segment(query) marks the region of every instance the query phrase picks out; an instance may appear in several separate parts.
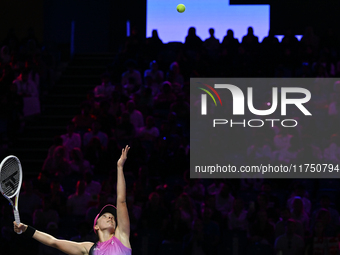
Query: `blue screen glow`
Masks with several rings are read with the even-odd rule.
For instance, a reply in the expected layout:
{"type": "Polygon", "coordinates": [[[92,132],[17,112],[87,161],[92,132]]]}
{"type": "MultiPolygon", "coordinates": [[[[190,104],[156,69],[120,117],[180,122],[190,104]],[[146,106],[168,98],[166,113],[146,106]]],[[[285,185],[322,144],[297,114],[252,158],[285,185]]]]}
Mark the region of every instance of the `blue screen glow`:
{"type": "Polygon", "coordinates": [[[269,27],[270,9],[270,5],[229,5],[229,0],[183,0],[182,2],[178,0],[147,0],[147,37],[150,37],[153,29],[157,29],[160,39],[165,43],[175,41],[184,42],[189,28],[193,25],[196,29],[196,34],[203,40],[209,37],[208,28],[215,28],[215,37],[222,41],[228,29],[233,29],[235,37],[241,41],[243,36],[247,33],[247,28],[251,25],[254,29],[254,34],[259,37],[260,43],[264,37],[268,35],[269,27]],[[184,4],[186,8],[185,12],[181,13],[177,12],[176,8],[178,4],[184,4]]]}

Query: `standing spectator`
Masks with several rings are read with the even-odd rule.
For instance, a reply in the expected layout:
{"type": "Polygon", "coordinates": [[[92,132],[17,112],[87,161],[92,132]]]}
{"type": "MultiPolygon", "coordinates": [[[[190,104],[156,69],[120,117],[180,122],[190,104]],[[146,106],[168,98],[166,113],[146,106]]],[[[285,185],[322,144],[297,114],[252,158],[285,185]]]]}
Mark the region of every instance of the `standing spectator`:
{"type": "Polygon", "coordinates": [[[208,53],[211,57],[215,58],[217,57],[220,46],[220,43],[218,39],[214,37],[215,30],[212,28],[210,28],[209,31],[210,37],[205,40],[202,46],[208,50],[208,53]]]}
{"type": "Polygon", "coordinates": [[[190,27],[188,31],[188,34],[185,39],[185,43],[184,44],[186,49],[190,51],[194,51],[195,52],[200,50],[202,46],[203,42],[202,42],[201,38],[196,35],[196,28],[194,27],[190,27]]]}

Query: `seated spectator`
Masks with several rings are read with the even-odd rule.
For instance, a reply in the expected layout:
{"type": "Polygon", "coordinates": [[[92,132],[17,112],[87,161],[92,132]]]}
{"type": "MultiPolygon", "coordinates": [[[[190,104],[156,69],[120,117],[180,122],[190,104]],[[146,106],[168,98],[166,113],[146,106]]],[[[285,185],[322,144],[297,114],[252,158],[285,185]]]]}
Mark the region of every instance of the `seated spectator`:
{"type": "Polygon", "coordinates": [[[149,195],[149,199],[147,203],[145,208],[142,213],[141,220],[143,224],[144,229],[145,229],[149,232],[155,231],[158,235],[164,234],[167,227],[168,221],[168,212],[167,210],[161,203],[160,197],[158,193],[154,192],[149,195]]]}
{"type": "Polygon", "coordinates": [[[159,135],[159,131],[157,127],[155,126],[154,119],[152,116],[148,116],[146,120],[146,126],[140,128],[138,133],[138,137],[143,141],[154,141],[159,135]]]}
{"type": "MultiPolygon", "coordinates": [[[[289,209],[290,208],[283,208],[280,213],[280,220],[276,223],[275,228],[275,238],[277,238],[282,235],[284,235],[286,231],[286,227],[289,220],[290,218],[291,220],[291,213],[289,209]]],[[[299,235],[300,237],[304,238],[305,235],[303,226],[300,221],[295,221],[295,234],[299,235]]]]}
{"type": "Polygon", "coordinates": [[[162,83],[162,91],[154,98],[155,102],[155,106],[156,108],[165,109],[169,109],[169,108],[173,102],[174,103],[176,101],[176,97],[174,93],[172,93],[171,85],[170,82],[166,81],[162,83]]]}
{"type": "Polygon", "coordinates": [[[51,197],[45,197],[42,201],[42,209],[37,209],[34,211],[33,218],[33,226],[40,229],[45,230],[47,227],[48,223],[53,221],[57,223],[58,225],[59,221],[59,215],[57,211],[52,208],[52,204],[51,197]]]}
{"type": "Polygon", "coordinates": [[[108,140],[108,136],[104,133],[100,131],[101,127],[101,125],[98,121],[94,121],[92,125],[92,130],[84,134],[83,143],[84,146],[87,146],[92,138],[96,136],[99,140],[101,145],[104,149],[107,148],[108,140]]]}
{"type": "Polygon", "coordinates": [[[231,188],[229,184],[226,183],[225,182],[219,192],[217,192],[215,196],[216,198],[215,202],[216,200],[215,208],[221,213],[223,217],[226,217],[231,210],[234,202],[234,198],[231,193],[231,188]]]}
{"type": "Polygon", "coordinates": [[[309,217],[305,211],[304,210],[302,199],[298,197],[295,197],[293,203],[293,207],[291,211],[291,218],[295,220],[301,222],[302,226],[303,225],[305,233],[308,231],[309,231],[309,217]]]}
{"type": "Polygon", "coordinates": [[[117,117],[121,116],[121,115],[125,110],[125,106],[121,101],[121,100],[119,92],[115,91],[112,94],[112,96],[110,102],[110,109],[109,107],[108,113],[112,115],[113,116],[117,117]]]}
{"type": "Polygon", "coordinates": [[[41,198],[34,192],[33,187],[31,180],[24,180],[22,186],[23,184],[22,190],[20,194],[20,199],[19,208],[20,216],[30,222],[32,222],[32,216],[35,210],[41,207],[42,201],[41,203],[41,198]]]}
{"type": "Polygon", "coordinates": [[[321,162],[321,161],[323,158],[323,154],[320,148],[314,145],[310,136],[306,135],[301,139],[303,140],[302,143],[303,146],[297,155],[297,161],[298,163],[311,162],[316,163],[321,162]]]}
{"type": "Polygon", "coordinates": [[[117,140],[128,140],[133,138],[134,136],[135,138],[135,133],[136,133],[134,125],[131,123],[130,119],[130,115],[128,112],[124,112],[121,117],[120,120],[120,122],[117,127],[115,131],[115,133],[117,140]]]}
{"type": "Polygon", "coordinates": [[[111,77],[112,76],[108,73],[105,73],[101,75],[101,79],[102,81],[101,85],[96,86],[94,90],[94,93],[95,97],[101,99],[101,100],[106,99],[110,99],[111,96],[113,91],[115,90],[115,88],[110,81],[111,77]]]}
{"type": "Polygon", "coordinates": [[[340,224],[339,219],[339,215],[338,211],[330,206],[331,202],[331,201],[328,195],[322,195],[320,199],[320,207],[313,211],[313,212],[311,215],[311,228],[312,230],[316,222],[320,211],[323,209],[329,210],[328,211],[330,215],[330,220],[329,225],[333,227],[338,228],[340,224]]]}
{"type": "Polygon", "coordinates": [[[191,228],[192,221],[198,216],[197,211],[193,202],[187,193],[183,193],[176,199],[175,204],[175,210],[180,210],[181,214],[181,218],[186,224],[188,228],[191,228]]]}
{"type": "Polygon", "coordinates": [[[292,138],[290,140],[290,144],[288,148],[282,148],[281,150],[277,150],[272,153],[272,159],[274,162],[288,164],[295,161],[300,148],[299,141],[298,137],[294,136],[292,136],[292,138]]]}
{"type": "Polygon", "coordinates": [[[184,186],[183,191],[187,194],[192,198],[196,205],[201,206],[202,202],[203,203],[205,195],[205,188],[200,179],[190,179],[189,172],[190,171],[186,171],[184,174],[184,179],[187,184],[188,185],[184,186]]]}
{"type": "Polygon", "coordinates": [[[189,119],[190,107],[189,103],[185,101],[185,96],[182,94],[178,94],[177,97],[176,101],[170,105],[170,108],[171,112],[175,112],[176,113],[179,120],[184,121],[189,119]]]}
{"type": "Polygon", "coordinates": [[[6,45],[5,45],[1,48],[0,59],[1,61],[0,62],[3,64],[9,64],[11,60],[11,56],[10,54],[9,47],[6,45]]]}
{"type": "Polygon", "coordinates": [[[75,125],[74,122],[70,122],[67,127],[67,134],[61,135],[61,137],[63,140],[63,145],[65,148],[66,152],[66,158],[69,159],[71,150],[75,148],[81,148],[81,138],[79,134],[75,133],[74,134],[75,129],[75,125]]]}
{"type": "Polygon", "coordinates": [[[214,179],[214,181],[209,187],[208,185],[207,192],[209,195],[213,195],[213,196],[219,193],[224,185],[223,180],[221,179],[214,179]]]}
{"type": "Polygon", "coordinates": [[[75,116],[72,121],[75,123],[76,130],[77,134],[78,132],[81,136],[90,129],[93,123],[96,119],[96,118],[94,115],[90,114],[91,106],[90,104],[86,103],[82,103],[81,106],[81,114],[75,116]]]}
{"type": "Polygon", "coordinates": [[[274,242],[274,227],[268,220],[266,211],[258,211],[257,214],[255,222],[250,226],[250,232],[249,230],[251,244],[252,243],[257,243],[268,245],[272,245],[274,242]]]}
{"type": "Polygon", "coordinates": [[[307,240],[306,245],[305,254],[307,255],[320,254],[335,254],[339,253],[339,250],[338,237],[331,237],[326,235],[324,222],[320,221],[316,221],[312,234],[307,240]]]}
{"type": "Polygon", "coordinates": [[[128,196],[127,194],[127,205],[129,213],[130,219],[131,232],[135,233],[138,231],[139,223],[141,218],[142,212],[142,208],[134,203],[135,199],[133,194],[129,194],[128,196]]]}
{"type": "Polygon", "coordinates": [[[323,156],[327,163],[339,163],[340,161],[340,138],[337,134],[333,134],[331,137],[329,144],[329,146],[324,149],[324,151],[323,156]]]}
{"type": "Polygon", "coordinates": [[[124,86],[123,84],[123,95],[127,96],[125,97],[127,98],[131,98],[133,94],[139,90],[140,89],[140,85],[137,84],[135,79],[134,77],[130,77],[129,76],[128,81],[124,86]]]}
{"type": "Polygon", "coordinates": [[[63,138],[62,140],[61,136],[55,136],[53,140],[53,145],[48,149],[48,153],[47,157],[53,157],[53,155],[55,148],[57,148],[59,146],[63,146],[63,138]]]}
{"type": "Polygon", "coordinates": [[[55,180],[51,182],[50,186],[50,190],[51,196],[50,194],[51,204],[52,202],[51,208],[57,211],[60,216],[60,217],[64,217],[66,214],[66,207],[67,197],[60,182],[56,180],[55,180]]]}
{"type": "Polygon", "coordinates": [[[39,93],[37,85],[33,81],[28,78],[29,74],[29,72],[26,68],[13,82],[17,87],[17,94],[23,97],[23,112],[24,116],[27,116],[36,114],[40,113],[40,106],[39,93]]]}
{"type": "Polygon", "coordinates": [[[234,230],[248,231],[247,211],[244,208],[244,203],[242,199],[240,198],[235,198],[233,202],[233,208],[229,214],[228,212],[228,224],[229,230],[233,231],[234,230]]]}
{"type": "Polygon", "coordinates": [[[91,203],[96,202],[97,200],[97,195],[100,193],[101,189],[102,188],[100,183],[92,179],[94,178],[94,177],[92,172],[88,171],[84,173],[84,179],[86,183],[86,185],[85,192],[89,193],[91,196],[91,203]]]}
{"type": "Polygon", "coordinates": [[[12,82],[15,83],[17,86],[18,90],[18,94],[23,96],[24,97],[37,97],[39,96],[38,91],[37,84],[36,84],[31,80],[28,79],[29,72],[26,68],[25,70],[21,72],[21,74],[12,82]]]}
{"type": "Polygon", "coordinates": [[[84,149],[84,158],[90,162],[91,166],[91,167],[100,168],[100,166],[104,166],[105,164],[104,160],[105,158],[104,149],[101,142],[97,136],[94,136],[88,143],[86,147],[84,149]]]}
{"type": "Polygon", "coordinates": [[[303,202],[304,211],[308,214],[310,214],[311,207],[311,203],[309,199],[308,198],[308,194],[305,189],[305,188],[302,184],[298,183],[296,183],[294,187],[294,190],[291,195],[287,202],[287,205],[292,212],[293,208],[293,203],[296,197],[300,198],[303,202]]]}
{"type": "Polygon", "coordinates": [[[91,167],[89,162],[88,161],[84,159],[82,151],[78,148],[75,148],[71,150],[70,157],[70,167],[72,172],[80,175],[81,177],[85,172],[90,171],[91,171],[91,167]]]}
{"type": "Polygon", "coordinates": [[[296,223],[293,219],[289,219],[286,224],[286,229],[285,234],[282,235],[278,237],[275,241],[275,250],[276,254],[288,255],[297,254],[303,254],[304,250],[304,243],[303,238],[302,238],[298,235],[295,233],[296,227],[296,223]]]}
{"type": "Polygon", "coordinates": [[[281,128],[280,131],[280,133],[275,136],[274,139],[274,145],[276,150],[279,150],[288,149],[290,145],[290,140],[292,136],[288,133],[288,129],[286,128],[281,128]]]}
{"type": "Polygon", "coordinates": [[[135,108],[135,102],[132,100],[131,100],[127,102],[126,107],[130,117],[130,121],[134,126],[136,130],[137,130],[143,127],[144,125],[144,118],[141,112],[136,109],[135,108]]]}
{"type": "Polygon", "coordinates": [[[99,113],[97,115],[97,120],[101,125],[101,129],[104,133],[108,135],[108,137],[112,137],[113,133],[113,130],[116,128],[117,124],[116,117],[109,112],[110,108],[110,102],[105,100],[101,102],[100,103],[99,113]]]}
{"type": "Polygon", "coordinates": [[[122,74],[122,83],[121,81],[122,86],[126,85],[127,84],[130,77],[133,78],[134,78],[134,80],[137,85],[141,85],[142,83],[140,71],[136,70],[136,65],[135,61],[131,60],[128,60],[125,64],[128,70],[122,74]]]}
{"type": "Polygon", "coordinates": [[[66,158],[65,146],[58,146],[54,151],[53,156],[46,159],[43,165],[42,170],[50,174],[51,175],[60,174],[64,176],[66,176],[71,173],[69,172],[71,171],[69,162],[66,158]]]}
{"type": "Polygon", "coordinates": [[[207,249],[208,250],[213,254],[217,252],[217,247],[219,243],[220,239],[220,228],[218,224],[214,221],[212,219],[212,209],[208,208],[209,207],[204,207],[201,212],[202,216],[203,229],[204,235],[205,245],[207,249]]]}
{"type": "Polygon", "coordinates": [[[184,82],[183,76],[182,76],[180,72],[179,65],[177,62],[173,62],[170,66],[170,69],[167,75],[166,79],[171,83],[177,83],[183,86],[184,82]]]}
{"type": "Polygon", "coordinates": [[[166,233],[165,240],[169,242],[182,243],[184,237],[189,234],[190,230],[190,229],[187,225],[184,220],[181,219],[181,211],[178,209],[174,211],[172,215],[170,224],[168,224],[168,227],[166,233]]]}
{"type": "Polygon", "coordinates": [[[91,200],[91,195],[85,190],[86,188],[86,182],[84,181],[78,181],[76,187],[76,192],[68,197],[67,202],[67,206],[69,215],[76,216],[80,216],[80,218],[84,218],[85,219],[86,212],[88,208],[89,204],[91,200]]]}
{"type": "Polygon", "coordinates": [[[249,161],[255,163],[260,161],[263,162],[263,161],[268,162],[271,157],[272,153],[270,146],[266,143],[265,137],[263,134],[259,134],[254,137],[254,143],[250,146],[248,147],[247,152],[247,156],[249,161]]]}
{"type": "Polygon", "coordinates": [[[158,69],[158,64],[154,59],[150,64],[150,69],[146,70],[145,69],[144,75],[145,81],[147,76],[151,78],[150,84],[151,82],[151,86],[150,87],[152,88],[153,92],[159,91],[160,90],[160,86],[164,79],[164,72],[158,69]]]}

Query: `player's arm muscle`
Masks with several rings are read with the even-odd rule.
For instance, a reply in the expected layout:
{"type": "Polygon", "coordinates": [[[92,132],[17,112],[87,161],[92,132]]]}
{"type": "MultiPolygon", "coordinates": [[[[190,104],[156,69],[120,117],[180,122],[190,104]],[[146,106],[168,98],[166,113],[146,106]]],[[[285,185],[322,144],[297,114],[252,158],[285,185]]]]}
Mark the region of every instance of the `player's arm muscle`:
{"type": "Polygon", "coordinates": [[[33,234],[33,238],[42,243],[46,245],[57,249],[67,254],[72,255],[87,255],[89,250],[84,247],[91,247],[92,243],[88,242],[79,243],[70,241],[57,239],[50,235],[43,232],[37,231],[33,234]]]}

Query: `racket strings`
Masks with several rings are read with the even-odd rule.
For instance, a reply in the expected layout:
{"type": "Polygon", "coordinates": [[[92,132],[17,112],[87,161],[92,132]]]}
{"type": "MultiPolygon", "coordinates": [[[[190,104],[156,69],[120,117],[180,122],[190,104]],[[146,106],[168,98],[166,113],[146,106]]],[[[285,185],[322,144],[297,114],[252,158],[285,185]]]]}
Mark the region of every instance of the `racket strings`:
{"type": "Polygon", "coordinates": [[[5,161],[1,169],[0,173],[0,180],[1,180],[0,184],[3,191],[5,195],[9,197],[16,193],[17,189],[19,185],[20,178],[19,169],[19,162],[14,158],[9,158],[9,159],[5,161]]]}

